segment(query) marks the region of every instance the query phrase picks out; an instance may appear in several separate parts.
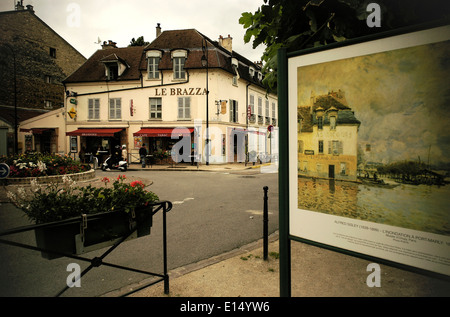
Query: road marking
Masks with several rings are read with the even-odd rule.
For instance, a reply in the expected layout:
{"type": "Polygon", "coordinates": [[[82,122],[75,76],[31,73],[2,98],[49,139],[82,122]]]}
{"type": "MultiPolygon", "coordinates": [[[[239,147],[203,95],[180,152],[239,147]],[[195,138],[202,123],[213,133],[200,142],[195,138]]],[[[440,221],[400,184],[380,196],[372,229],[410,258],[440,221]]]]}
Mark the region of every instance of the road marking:
{"type": "MultiPolygon", "coordinates": [[[[263,213],[263,211],[261,210],[246,210],[247,213],[250,213],[254,215],[262,215],[263,213]]],[[[273,214],[272,212],[268,212],[268,214],[273,214]]]]}
{"type": "Polygon", "coordinates": [[[194,200],[194,198],[186,198],[182,201],[173,201],[172,204],[182,204],[187,201],[192,200],[194,200]]]}

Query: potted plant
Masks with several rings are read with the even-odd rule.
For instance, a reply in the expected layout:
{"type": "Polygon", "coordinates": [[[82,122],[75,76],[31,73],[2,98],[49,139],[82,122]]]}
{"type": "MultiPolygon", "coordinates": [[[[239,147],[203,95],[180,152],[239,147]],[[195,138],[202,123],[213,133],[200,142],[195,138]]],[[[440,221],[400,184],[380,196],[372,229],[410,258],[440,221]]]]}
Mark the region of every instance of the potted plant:
{"type": "MultiPolygon", "coordinates": [[[[153,193],[145,189],[145,185],[139,181],[126,183],[124,175],[119,177],[109,187],[110,179],[102,178],[103,186],[97,187],[90,185],[83,187],[78,187],[69,177],[65,177],[62,184],[47,184],[46,186],[38,185],[36,181],[31,182],[29,193],[22,187],[18,189],[17,193],[7,193],[10,200],[26,213],[28,217],[38,225],[35,232],[37,246],[46,250],[74,254],[80,254],[111,245],[120,239],[135,231],[133,238],[150,234],[150,229],[152,225],[152,203],[157,201],[158,197],[153,193]]],[[[57,255],[42,252],[42,256],[49,259],[61,257],[57,255]]]]}

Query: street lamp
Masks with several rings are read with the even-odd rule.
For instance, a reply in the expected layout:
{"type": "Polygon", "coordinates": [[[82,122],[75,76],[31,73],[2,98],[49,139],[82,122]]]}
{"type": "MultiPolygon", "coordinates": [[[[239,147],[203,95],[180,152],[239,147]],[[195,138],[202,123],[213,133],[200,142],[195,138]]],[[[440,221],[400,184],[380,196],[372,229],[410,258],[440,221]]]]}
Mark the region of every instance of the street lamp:
{"type": "Polygon", "coordinates": [[[201,59],[202,66],[207,68],[206,69],[206,138],[205,142],[206,158],[206,165],[209,165],[209,112],[208,99],[209,94],[208,83],[208,66],[209,68],[208,61],[207,43],[206,39],[202,39],[202,47],[203,55],[201,59]]]}
{"type": "Polygon", "coordinates": [[[13,61],[14,91],[14,154],[18,154],[18,126],[17,107],[17,90],[16,69],[16,58],[15,53],[12,47],[7,43],[2,43],[2,44],[12,51],[13,61]]]}

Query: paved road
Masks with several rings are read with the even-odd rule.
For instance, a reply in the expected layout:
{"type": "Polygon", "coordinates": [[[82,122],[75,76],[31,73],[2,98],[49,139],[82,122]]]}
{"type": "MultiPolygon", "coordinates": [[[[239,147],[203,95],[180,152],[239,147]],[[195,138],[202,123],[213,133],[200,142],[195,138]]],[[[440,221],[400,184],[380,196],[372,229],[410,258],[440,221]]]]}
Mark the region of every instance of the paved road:
{"type": "MultiPolygon", "coordinates": [[[[261,174],[257,171],[252,170],[224,172],[180,171],[130,171],[125,172],[127,176],[145,178],[153,182],[150,189],[159,195],[160,200],[170,200],[173,204],[173,208],[168,214],[168,256],[169,270],[187,265],[236,248],[262,238],[263,186],[269,186],[269,234],[278,229],[278,185],[277,174],[261,174]]],[[[90,263],[64,258],[50,261],[42,259],[38,252],[11,247],[0,244],[0,296],[53,296],[66,286],[66,278],[71,272],[67,272],[67,264],[77,262],[83,270],[90,263]]],[[[126,242],[104,259],[108,262],[162,274],[162,218],[160,213],[155,216],[151,235],[146,237],[126,242]]],[[[93,269],[81,279],[81,287],[69,289],[63,296],[98,296],[148,278],[147,275],[102,266],[93,269]]],[[[28,223],[10,204],[2,204],[0,215],[0,230],[28,223]]],[[[33,233],[22,234],[14,236],[15,241],[34,243],[33,233]]],[[[97,177],[115,177],[120,173],[97,171],[97,177]]],[[[100,250],[85,255],[90,258],[102,254],[100,250]]]]}

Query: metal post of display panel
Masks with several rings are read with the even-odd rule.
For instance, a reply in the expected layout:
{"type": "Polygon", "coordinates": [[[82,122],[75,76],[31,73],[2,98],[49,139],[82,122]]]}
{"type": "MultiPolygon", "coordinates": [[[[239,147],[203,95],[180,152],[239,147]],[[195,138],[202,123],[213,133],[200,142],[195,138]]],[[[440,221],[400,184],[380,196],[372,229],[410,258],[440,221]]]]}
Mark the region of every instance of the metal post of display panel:
{"type": "Polygon", "coordinates": [[[279,108],[278,112],[279,124],[279,242],[280,264],[280,297],[291,297],[291,251],[289,235],[289,170],[288,147],[288,77],[287,56],[286,49],[280,49],[278,53],[278,100],[279,108]]]}

